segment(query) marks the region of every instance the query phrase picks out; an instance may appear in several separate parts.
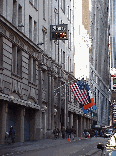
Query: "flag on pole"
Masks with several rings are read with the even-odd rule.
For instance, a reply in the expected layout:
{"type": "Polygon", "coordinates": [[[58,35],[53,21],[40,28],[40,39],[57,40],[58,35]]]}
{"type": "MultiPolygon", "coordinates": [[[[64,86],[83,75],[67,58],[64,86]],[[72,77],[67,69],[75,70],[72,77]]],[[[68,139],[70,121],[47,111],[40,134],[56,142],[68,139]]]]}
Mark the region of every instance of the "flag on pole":
{"type": "Polygon", "coordinates": [[[92,111],[98,108],[95,106],[94,100],[90,91],[89,86],[84,79],[81,79],[81,80],[71,85],[70,87],[77,101],[79,102],[80,106],[82,109],[85,115],[86,113],[87,115],[87,113],[92,111]]]}
{"type": "Polygon", "coordinates": [[[90,90],[88,85],[84,80],[84,79],[81,80],[71,85],[70,87],[77,101],[81,104],[82,104],[82,106],[86,105],[86,104],[90,103],[90,101],[89,90],[90,90]]]}

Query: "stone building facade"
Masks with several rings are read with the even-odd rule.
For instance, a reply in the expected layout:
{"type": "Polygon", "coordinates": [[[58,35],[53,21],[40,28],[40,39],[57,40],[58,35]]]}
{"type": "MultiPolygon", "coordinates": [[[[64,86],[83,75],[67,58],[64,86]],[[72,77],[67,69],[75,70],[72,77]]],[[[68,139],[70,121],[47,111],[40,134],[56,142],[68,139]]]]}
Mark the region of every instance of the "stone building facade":
{"type": "Polygon", "coordinates": [[[12,1],[4,0],[0,2],[0,142],[4,143],[5,132],[9,130],[10,126],[14,127],[16,131],[16,142],[23,142],[29,140],[39,140],[39,139],[52,137],[52,132],[55,126],[61,128],[63,126],[70,126],[70,127],[74,126],[77,131],[77,136],[80,136],[84,128],[90,129],[90,115],[84,115],[79,105],[75,100],[70,88],[71,84],[76,81],[74,75],[74,64],[73,60],[74,54],[74,1],[66,0],[52,0],[51,3],[47,0],[10,0],[12,1]],[[59,24],[64,24],[68,24],[68,33],[69,37],[68,41],[50,41],[50,25],[59,24]]]}
{"type": "Polygon", "coordinates": [[[95,112],[95,113],[97,117],[96,123],[103,126],[109,124],[109,101],[110,75],[110,62],[109,56],[110,58],[108,46],[109,42],[109,36],[108,17],[109,2],[108,0],[102,1],[96,0],[98,1],[93,0],[92,2],[91,0],[91,14],[90,18],[91,22],[91,34],[92,46],[90,50],[90,77],[89,81],[91,90],[92,90],[95,101],[97,108],[97,109],[95,112]]]}

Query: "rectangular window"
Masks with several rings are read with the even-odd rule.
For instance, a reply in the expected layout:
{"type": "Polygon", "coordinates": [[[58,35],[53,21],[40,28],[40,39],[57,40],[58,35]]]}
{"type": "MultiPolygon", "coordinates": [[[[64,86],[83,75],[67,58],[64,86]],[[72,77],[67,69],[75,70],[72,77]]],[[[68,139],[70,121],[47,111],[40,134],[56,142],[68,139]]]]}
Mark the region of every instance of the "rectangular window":
{"type": "Polygon", "coordinates": [[[64,14],[65,14],[65,0],[61,0],[61,8],[64,14]]]}
{"type": "Polygon", "coordinates": [[[28,76],[30,82],[31,80],[31,57],[29,55],[29,59],[28,70],[28,76]]]}
{"type": "Polygon", "coordinates": [[[70,24],[71,22],[71,8],[70,10],[70,24]]]}
{"type": "MultiPolygon", "coordinates": [[[[22,8],[20,4],[18,7],[18,26],[22,23],[22,8]]],[[[22,31],[22,27],[18,27],[18,28],[21,32],[22,31]]]]}
{"type": "Polygon", "coordinates": [[[13,44],[12,47],[12,72],[17,75],[21,77],[22,75],[22,51],[13,44]]]}
{"type": "Polygon", "coordinates": [[[37,10],[37,0],[34,0],[34,6],[37,10]]]}
{"type": "Polygon", "coordinates": [[[36,83],[36,60],[33,60],[33,82],[36,83]]]}
{"type": "Polygon", "coordinates": [[[29,14],[29,37],[32,41],[32,18],[29,14]]]}
{"type": "Polygon", "coordinates": [[[68,7],[68,21],[69,19],[69,5],[68,7]]]}
{"type": "Polygon", "coordinates": [[[17,1],[13,0],[13,12],[12,19],[12,23],[16,26],[17,13],[17,1]]]}
{"type": "Polygon", "coordinates": [[[34,21],[34,40],[35,44],[37,40],[37,23],[38,22],[34,21]]]}
{"type": "Polygon", "coordinates": [[[45,19],[45,0],[43,0],[43,19],[45,19]]]}
{"type": "Polygon", "coordinates": [[[65,15],[65,0],[63,0],[63,11],[65,15]]]}
{"type": "Polygon", "coordinates": [[[28,68],[28,79],[31,83],[32,82],[36,83],[36,60],[34,59],[30,56],[29,55],[28,68]]]}
{"type": "Polygon", "coordinates": [[[47,30],[44,26],[42,30],[43,32],[43,41],[44,45],[43,43],[44,49],[44,53],[45,51],[46,41],[45,43],[47,30]]]}
{"type": "Polygon", "coordinates": [[[17,49],[17,74],[20,76],[22,76],[22,51],[19,49],[17,49]]]}
{"type": "Polygon", "coordinates": [[[55,25],[56,25],[58,13],[57,15],[57,9],[55,7],[54,11],[55,15],[55,25]]]}
{"type": "Polygon", "coordinates": [[[16,74],[17,74],[16,66],[17,54],[17,47],[14,45],[12,45],[12,72],[16,74]]]}
{"type": "Polygon", "coordinates": [[[70,45],[70,34],[68,29],[68,48],[71,48],[69,47],[70,45]]]}

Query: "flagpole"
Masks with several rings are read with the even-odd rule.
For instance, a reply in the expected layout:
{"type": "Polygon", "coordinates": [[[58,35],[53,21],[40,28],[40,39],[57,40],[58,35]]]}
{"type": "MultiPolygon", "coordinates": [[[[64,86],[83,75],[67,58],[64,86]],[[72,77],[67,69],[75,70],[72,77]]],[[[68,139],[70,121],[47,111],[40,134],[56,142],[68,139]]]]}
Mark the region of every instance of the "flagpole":
{"type": "Polygon", "coordinates": [[[76,79],[69,81],[69,82],[64,84],[60,86],[53,90],[55,91],[54,92],[56,91],[54,90],[56,90],[66,85],[71,82],[76,81],[78,81],[78,79],[76,79]]]}

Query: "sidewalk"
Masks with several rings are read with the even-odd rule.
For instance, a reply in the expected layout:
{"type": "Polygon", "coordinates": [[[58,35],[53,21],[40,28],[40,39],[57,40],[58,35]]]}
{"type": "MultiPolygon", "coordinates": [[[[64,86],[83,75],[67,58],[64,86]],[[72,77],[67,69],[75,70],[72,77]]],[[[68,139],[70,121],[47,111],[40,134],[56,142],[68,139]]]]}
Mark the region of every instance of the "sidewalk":
{"type": "MultiPolygon", "coordinates": [[[[69,144],[68,139],[64,139],[61,138],[57,139],[45,139],[37,141],[27,141],[29,142],[20,143],[20,142],[9,145],[0,145],[0,156],[13,155],[20,153],[27,152],[25,151],[30,151],[37,150],[45,148],[53,147],[65,144],[68,144],[68,142],[69,144]]],[[[81,139],[79,138],[81,137],[76,137],[75,140],[70,139],[72,140],[70,141],[73,142],[81,139]]],[[[84,137],[83,139],[85,139],[84,137]]]]}

